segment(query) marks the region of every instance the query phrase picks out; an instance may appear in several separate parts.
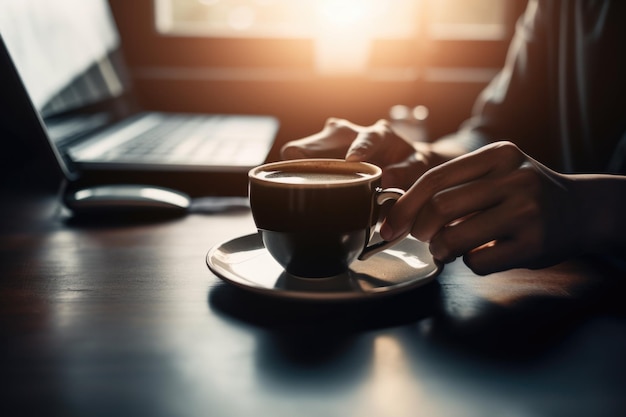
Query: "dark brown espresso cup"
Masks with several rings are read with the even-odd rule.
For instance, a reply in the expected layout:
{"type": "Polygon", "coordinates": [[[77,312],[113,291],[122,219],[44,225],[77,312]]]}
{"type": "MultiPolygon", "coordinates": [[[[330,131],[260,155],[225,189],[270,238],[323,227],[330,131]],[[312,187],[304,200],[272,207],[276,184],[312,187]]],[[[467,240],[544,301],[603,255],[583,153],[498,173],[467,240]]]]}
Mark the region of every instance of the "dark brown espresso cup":
{"type": "Polygon", "coordinates": [[[346,272],[350,264],[358,258],[362,260],[389,247],[395,243],[383,241],[369,246],[379,215],[380,207],[385,201],[398,199],[404,192],[398,189],[380,189],[382,169],[372,164],[334,159],[302,159],[264,164],[249,171],[249,196],[253,217],[267,251],[291,275],[308,278],[330,277],[346,272]]]}

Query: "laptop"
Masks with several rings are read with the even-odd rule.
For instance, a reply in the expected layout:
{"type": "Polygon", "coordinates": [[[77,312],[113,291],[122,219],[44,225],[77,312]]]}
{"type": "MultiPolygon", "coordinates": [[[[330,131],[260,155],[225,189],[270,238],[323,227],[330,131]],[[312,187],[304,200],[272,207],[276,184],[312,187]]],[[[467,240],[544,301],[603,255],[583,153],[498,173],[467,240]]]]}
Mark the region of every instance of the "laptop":
{"type": "Polygon", "coordinates": [[[245,194],[248,169],[265,162],[279,127],[278,119],[269,115],[195,114],[146,111],[138,106],[128,71],[123,59],[118,32],[106,0],[4,1],[0,7],[0,83],[2,87],[2,109],[10,108],[14,118],[5,113],[3,124],[20,123],[12,128],[0,126],[3,136],[8,131],[34,138],[48,147],[71,189],[93,184],[138,183],[169,187],[194,195],[245,194]]]}

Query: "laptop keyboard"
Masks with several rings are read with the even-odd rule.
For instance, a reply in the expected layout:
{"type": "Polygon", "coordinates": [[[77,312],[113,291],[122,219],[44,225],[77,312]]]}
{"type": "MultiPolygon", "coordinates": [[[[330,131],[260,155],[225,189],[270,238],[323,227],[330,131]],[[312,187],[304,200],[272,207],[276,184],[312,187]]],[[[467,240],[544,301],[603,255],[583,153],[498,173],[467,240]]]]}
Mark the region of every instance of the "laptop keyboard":
{"type": "Polygon", "coordinates": [[[84,160],[109,162],[206,165],[229,166],[253,166],[262,163],[268,151],[268,144],[259,138],[268,137],[267,130],[272,128],[266,120],[247,116],[168,115],[162,116],[150,114],[144,119],[139,119],[134,123],[125,127],[126,133],[115,140],[111,138],[109,146],[101,146],[100,153],[88,148],[76,150],[71,156],[84,160]]]}

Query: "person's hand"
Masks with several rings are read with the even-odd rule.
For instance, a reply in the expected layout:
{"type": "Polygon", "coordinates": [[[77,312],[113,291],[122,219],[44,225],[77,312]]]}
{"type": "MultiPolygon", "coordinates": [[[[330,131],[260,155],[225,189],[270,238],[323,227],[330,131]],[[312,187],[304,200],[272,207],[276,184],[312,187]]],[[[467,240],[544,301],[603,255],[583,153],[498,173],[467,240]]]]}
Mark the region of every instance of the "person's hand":
{"type": "Polygon", "coordinates": [[[349,161],[364,161],[379,165],[383,170],[383,187],[397,187],[405,189],[409,188],[418,177],[429,168],[428,153],[417,151],[415,146],[396,134],[387,121],[381,120],[370,126],[360,126],[343,119],[330,118],[321,131],[311,136],[289,142],[281,149],[281,156],[285,159],[314,158],[332,158],[345,159],[349,161]]]}
{"type": "Polygon", "coordinates": [[[409,233],[421,241],[430,242],[430,250],[436,260],[449,263],[461,255],[473,271],[481,275],[517,267],[539,268],[556,263],[580,249],[580,219],[575,208],[579,206],[580,193],[574,192],[575,176],[567,176],[553,171],[531,158],[510,142],[497,142],[433,168],[423,175],[390,210],[381,228],[381,236],[390,241],[400,235],[409,233]]]}

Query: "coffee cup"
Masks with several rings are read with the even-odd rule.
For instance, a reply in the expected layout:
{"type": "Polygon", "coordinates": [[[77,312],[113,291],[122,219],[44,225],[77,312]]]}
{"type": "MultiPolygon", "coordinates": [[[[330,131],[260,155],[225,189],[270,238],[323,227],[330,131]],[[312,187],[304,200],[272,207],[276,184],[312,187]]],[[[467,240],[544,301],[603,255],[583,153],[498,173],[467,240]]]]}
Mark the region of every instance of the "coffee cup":
{"type": "Polygon", "coordinates": [[[350,264],[357,259],[364,260],[396,243],[399,239],[392,242],[382,241],[370,244],[379,216],[381,207],[386,201],[399,199],[405,192],[396,188],[381,189],[382,170],[377,166],[363,162],[349,162],[338,159],[300,159],[263,164],[249,171],[249,197],[253,218],[266,249],[271,255],[289,274],[306,278],[330,277],[346,272],[350,264]]]}

